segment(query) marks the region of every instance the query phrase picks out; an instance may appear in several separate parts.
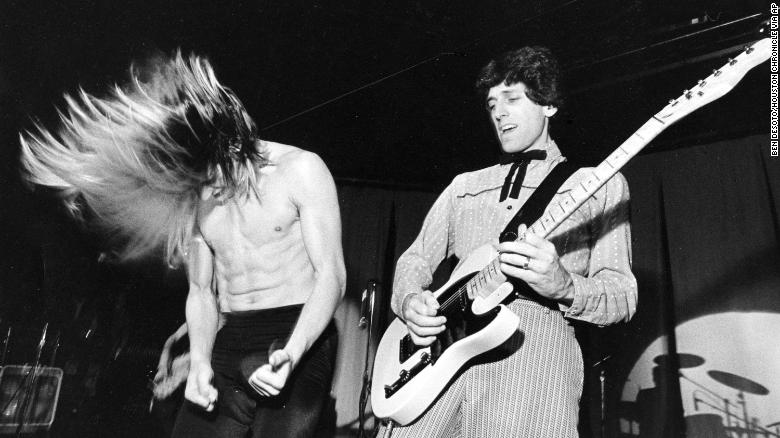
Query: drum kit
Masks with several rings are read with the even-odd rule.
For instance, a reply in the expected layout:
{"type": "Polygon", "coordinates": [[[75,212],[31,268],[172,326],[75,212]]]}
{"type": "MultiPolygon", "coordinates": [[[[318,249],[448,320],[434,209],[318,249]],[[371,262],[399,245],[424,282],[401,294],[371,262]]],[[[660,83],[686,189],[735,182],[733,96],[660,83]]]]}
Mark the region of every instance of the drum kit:
{"type": "MultiPolygon", "coordinates": [[[[745,393],[763,396],[769,394],[769,389],[759,383],[745,377],[719,370],[708,370],[707,375],[717,382],[737,391],[736,401],[732,401],[694,381],[683,373],[679,373],[681,377],[702,389],[693,391],[694,410],[698,411],[700,404],[706,406],[716,413],[690,415],[686,417],[687,437],[713,438],[717,437],[742,438],[766,438],[773,437],[780,438],[780,422],[760,426],[758,418],[749,416],[748,405],[745,397],[745,393]]],[[[691,354],[682,353],[677,355],[679,369],[697,367],[705,362],[704,358],[691,354]]],[[[659,364],[670,359],[667,354],[656,358],[655,362],[659,364]]]]}
{"type": "MultiPolygon", "coordinates": [[[[697,413],[685,416],[686,438],[780,438],[780,421],[762,425],[757,418],[750,415],[745,394],[764,396],[771,392],[764,385],[742,376],[720,370],[708,370],[707,375],[717,382],[737,391],[735,401],[721,395],[679,372],[679,376],[697,387],[692,393],[694,408],[697,413]],[[703,406],[709,408],[707,413],[697,411],[703,406]]],[[[646,417],[647,412],[641,412],[648,406],[640,406],[638,398],[636,402],[622,400],[618,406],[619,417],[631,424],[628,436],[643,436],[643,431],[655,436],[651,430],[659,429],[659,425],[642,423],[653,420],[646,417]],[[634,429],[635,423],[639,423],[639,432],[634,429]]],[[[706,362],[702,357],[693,354],[679,353],[673,356],[661,354],[653,359],[658,371],[665,370],[672,373],[676,370],[701,366],[706,362]]]]}

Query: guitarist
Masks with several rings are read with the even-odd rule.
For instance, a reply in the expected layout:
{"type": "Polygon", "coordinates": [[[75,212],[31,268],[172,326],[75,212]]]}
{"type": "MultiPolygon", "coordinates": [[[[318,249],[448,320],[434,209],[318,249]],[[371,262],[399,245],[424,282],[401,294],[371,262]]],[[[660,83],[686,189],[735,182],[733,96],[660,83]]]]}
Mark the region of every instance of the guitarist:
{"type": "Polygon", "coordinates": [[[132,69],[130,83],[104,98],[83,93],[77,98],[67,97],[68,111],[61,113],[63,124],[59,131],[22,135],[22,162],[28,182],[58,189],[72,211],[87,210],[101,228],[117,235],[118,259],[125,260],[158,254],[157,248],[165,248],[169,263],[187,267],[189,291],[185,306],[190,348],[190,363],[185,390],[186,404],[181,408],[172,436],[194,438],[262,436],[285,437],[314,437],[320,414],[329,396],[338,338],[332,316],[344,293],[345,277],[336,186],[324,162],[317,155],[297,148],[259,139],[255,124],[235,94],[217,81],[213,68],[206,58],[177,55],[152,59],[147,65],[132,69]],[[218,331],[221,312],[225,324],[218,331]]]}
{"type": "MultiPolygon", "coordinates": [[[[498,243],[500,233],[551,170],[565,159],[548,132],[550,120],[562,102],[558,64],[546,47],[526,47],[506,53],[485,66],[478,77],[477,88],[483,97],[503,153],[500,164],[457,176],[439,197],[425,219],[419,236],[397,262],[391,307],[406,323],[415,344],[430,345],[445,328],[446,317],[437,315],[438,302],[428,288],[438,264],[453,255],[462,261],[476,248],[492,242],[500,252],[501,270],[515,285],[521,296],[507,305],[521,319],[516,335],[463,371],[425,413],[412,424],[395,429],[392,437],[577,437],[578,408],[583,384],[582,356],[571,321],[578,320],[601,326],[629,320],[637,309],[637,284],[631,269],[631,237],[629,221],[629,190],[625,179],[619,172],[551,234],[548,240],[529,232],[523,240],[498,243]]],[[[584,176],[580,169],[557,191],[553,200],[562,199],[584,176]]],[[[524,233],[526,224],[521,226],[518,235],[524,233]]]]}

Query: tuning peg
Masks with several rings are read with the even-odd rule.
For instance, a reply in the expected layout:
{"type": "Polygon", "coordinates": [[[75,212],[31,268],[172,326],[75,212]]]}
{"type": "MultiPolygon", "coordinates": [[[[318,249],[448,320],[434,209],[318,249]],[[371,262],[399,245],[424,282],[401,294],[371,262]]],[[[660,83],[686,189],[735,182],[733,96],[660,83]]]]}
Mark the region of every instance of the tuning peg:
{"type": "Polygon", "coordinates": [[[744,48],[745,53],[750,54],[753,50],[754,52],[754,48],[751,46],[746,45],[744,48]]]}
{"type": "Polygon", "coordinates": [[[728,58],[728,63],[729,65],[733,65],[737,63],[737,60],[732,58],[728,58]]]}
{"type": "Polygon", "coordinates": [[[670,99],[669,102],[670,105],[675,105],[677,102],[677,100],[675,99],[670,99]]]}
{"type": "Polygon", "coordinates": [[[683,93],[686,98],[686,99],[690,99],[692,96],[692,92],[688,90],[684,90],[683,93]]]}
{"type": "Polygon", "coordinates": [[[706,81],[704,80],[699,80],[697,84],[700,87],[704,87],[706,85],[706,81]]]}

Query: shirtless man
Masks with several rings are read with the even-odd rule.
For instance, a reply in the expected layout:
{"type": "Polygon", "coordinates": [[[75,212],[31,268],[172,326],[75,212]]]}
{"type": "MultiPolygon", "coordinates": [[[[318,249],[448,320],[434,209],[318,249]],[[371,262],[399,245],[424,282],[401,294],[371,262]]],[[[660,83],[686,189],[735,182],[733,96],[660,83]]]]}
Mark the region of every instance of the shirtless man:
{"type": "Polygon", "coordinates": [[[43,129],[22,136],[22,164],[29,182],[58,189],[67,206],[81,217],[118,237],[116,255],[119,261],[148,256],[164,246],[169,264],[186,264],[189,284],[186,313],[190,342],[190,369],[185,390],[186,400],[173,432],[174,437],[244,437],[251,430],[252,436],[313,436],[324,403],[329,394],[337,343],[332,317],[345,289],[345,271],[341,246],[339,210],[334,182],[323,161],[316,155],[297,148],[258,139],[256,127],[233,92],[217,81],[214,71],[206,59],[174,55],[131,70],[131,84],[104,98],[81,93],[76,99],[66,95],[68,107],[62,117],[63,125],[55,135],[43,129]]]}
{"type": "MultiPolygon", "coordinates": [[[[272,397],[281,394],[294,368],[303,361],[308,367],[302,373],[315,375],[322,361],[331,364],[328,374],[332,373],[332,358],[326,357],[335,353],[335,343],[329,333],[322,341],[329,341],[329,349],[320,348],[314,353],[324,357],[304,357],[326,329],[344,291],[345,274],[341,249],[340,222],[335,188],[327,168],[316,155],[290,146],[267,142],[259,142],[271,164],[261,168],[258,188],[260,203],[253,197],[244,202],[220,199],[218,190],[204,188],[198,216],[199,234],[195,235],[190,249],[188,271],[190,286],[186,309],[190,340],[191,366],[184,397],[210,412],[221,396],[221,409],[229,405],[228,419],[217,421],[217,436],[244,436],[237,434],[220,434],[224,428],[241,430],[250,419],[246,412],[257,406],[258,411],[251,420],[255,436],[270,428],[287,433],[294,426],[301,427],[316,405],[302,410],[300,405],[309,406],[313,398],[322,403],[322,389],[330,390],[328,386],[313,390],[308,382],[303,392],[293,385],[283,410],[299,412],[289,415],[287,429],[280,428],[283,412],[273,412],[274,421],[257,424],[266,417],[266,410],[253,394],[248,394],[232,373],[239,367],[243,373],[251,372],[247,379],[250,386],[261,396],[272,397]],[[271,355],[258,367],[247,369],[246,354],[271,355]],[[274,341],[284,341],[284,334],[294,325],[284,348],[268,352],[274,341]],[[225,326],[217,337],[218,308],[225,314],[225,326]],[[216,278],[219,304],[212,288],[212,277],[216,278]],[[263,320],[277,316],[280,327],[263,320]],[[241,348],[243,357],[237,356],[230,351],[241,348]],[[212,383],[214,361],[216,388],[212,383]],[[281,340],[269,335],[275,331],[281,340]]],[[[173,436],[193,436],[190,426],[180,434],[178,426],[173,436]]]]}

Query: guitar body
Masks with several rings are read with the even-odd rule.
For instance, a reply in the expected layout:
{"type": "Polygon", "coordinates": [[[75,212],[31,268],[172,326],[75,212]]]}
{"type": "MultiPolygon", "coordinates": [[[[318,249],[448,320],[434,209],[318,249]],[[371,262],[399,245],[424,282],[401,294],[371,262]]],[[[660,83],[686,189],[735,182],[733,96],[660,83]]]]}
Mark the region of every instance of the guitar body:
{"type": "MultiPolygon", "coordinates": [[[[374,413],[381,418],[389,418],[401,425],[408,424],[421,415],[458,372],[470,359],[503,343],[518,329],[519,318],[505,306],[500,304],[479,314],[472,312],[473,301],[464,296],[463,300],[440,312],[447,317],[446,329],[429,348],[418,348],[412,343],[405,323],[397,317],[390,325],[380,341],[376,355],[372,383],[371,400],[374,413]],[[405,381],[404,374],[409,377],[405,381]]],[[[433,294],[441,304],[452,298],[457,290],[485,266],[497,253],[489,244],[471,254],[453,273],[448,282],[433,294]]],[[[498,289],[507,294],[512,291],[508,283],[503,283],[498,289]]]]}

